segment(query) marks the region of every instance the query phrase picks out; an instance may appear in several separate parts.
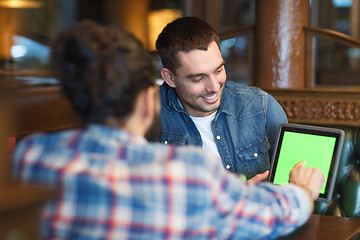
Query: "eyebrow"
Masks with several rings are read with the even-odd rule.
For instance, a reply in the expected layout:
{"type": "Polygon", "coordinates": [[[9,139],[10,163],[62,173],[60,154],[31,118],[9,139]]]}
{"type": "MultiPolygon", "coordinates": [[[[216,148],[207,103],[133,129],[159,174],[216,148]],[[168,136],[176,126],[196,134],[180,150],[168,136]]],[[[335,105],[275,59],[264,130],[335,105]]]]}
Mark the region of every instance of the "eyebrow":
{"type": "MultiPolygon", "coordinates": [[[[189,74],[184,77],[189,78],[194,78],[200,76],[207,75],[203,73],[196,73],[194,74],[189,74]]],[[[215,70],[215,71],[219,69],[225,65],[225,60],[223,60],[223,61],[215,70]]]]}

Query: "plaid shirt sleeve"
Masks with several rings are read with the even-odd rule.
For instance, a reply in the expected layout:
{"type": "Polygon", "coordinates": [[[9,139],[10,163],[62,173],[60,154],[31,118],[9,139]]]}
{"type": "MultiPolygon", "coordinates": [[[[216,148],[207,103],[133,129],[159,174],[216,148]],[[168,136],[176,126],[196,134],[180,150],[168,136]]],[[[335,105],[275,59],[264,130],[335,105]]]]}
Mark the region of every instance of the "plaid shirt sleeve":
{"type": "Polygon", "coordinates": [[[282,235],[288,234],[306,222],[311,213],[311,207],[307,196],[301,188],[291,184],[284,186],[279,186],[268,183],[253,184],[240,181],[235,175],[229,174],[220,167],[214,168],[214,181],[212,195],[212,201],[216,214],[214,220],[214,224],[218,225],[219,233],[219,239],[223,239],[229,237],[236,239],[248,238],[255,239],[272,239],[282,235]]]}

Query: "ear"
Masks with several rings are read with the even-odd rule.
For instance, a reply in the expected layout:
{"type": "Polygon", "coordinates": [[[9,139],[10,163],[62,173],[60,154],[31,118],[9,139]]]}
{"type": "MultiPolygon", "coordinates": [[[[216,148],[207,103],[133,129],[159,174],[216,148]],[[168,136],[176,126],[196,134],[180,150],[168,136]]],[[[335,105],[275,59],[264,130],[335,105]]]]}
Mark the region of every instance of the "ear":
{"type": "Polygon", "coordinates": [[[145,125],[151,125],[152,122],[154,118],[154,109],[156,104],[157,104],[155,96],[156,92],[155,87],[150,87],[143,91],[141,103],[142,107],[142,116],[145,125]]]}
{"type": "Polygon", "coordinates": [[[174,88],[176,87],[174,80],[174,76],[172,72],[168,69],[166,68],[162,68],[160,71],[160,73],[165,82],[171,87],[174,88]]]}

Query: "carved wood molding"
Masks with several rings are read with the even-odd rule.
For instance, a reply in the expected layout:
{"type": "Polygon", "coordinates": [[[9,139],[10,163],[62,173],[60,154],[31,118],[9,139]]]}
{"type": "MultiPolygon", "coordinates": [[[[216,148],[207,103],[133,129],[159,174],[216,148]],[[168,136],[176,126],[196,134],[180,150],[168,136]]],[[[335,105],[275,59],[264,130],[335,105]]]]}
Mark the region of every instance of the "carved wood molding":
{"type": "Polygon", "coordinates": [[[356,91],[342,90],[301,90],[279,89],[277,90],[267,90],[273,96],[274,96],[283,108],[290,122],[327,125],[339,125],[360,126],[360,92],[356,91]]]}

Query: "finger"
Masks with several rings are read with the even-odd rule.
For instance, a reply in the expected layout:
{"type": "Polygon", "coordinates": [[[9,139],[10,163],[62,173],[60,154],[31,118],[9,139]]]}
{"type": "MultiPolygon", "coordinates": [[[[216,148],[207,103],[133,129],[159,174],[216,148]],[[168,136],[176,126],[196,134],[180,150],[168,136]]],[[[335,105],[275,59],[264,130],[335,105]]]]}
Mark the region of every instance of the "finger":
{"type": "Polygon", "coordinates": [[[263,172],[265,173],[258,174],[252,178],[248,180],[248,182],[257,184],[258,183],[264,180],[268,177],[269,173],[268,169],[267,171],[263,172]]]}
{"type": "Polygon", "coordinates": [[[306,163],[306,161],[302,161],[298,162],[298,163],[294,165],[293,169],[294,169],[300,166],[304,166],[306,163]]]}

